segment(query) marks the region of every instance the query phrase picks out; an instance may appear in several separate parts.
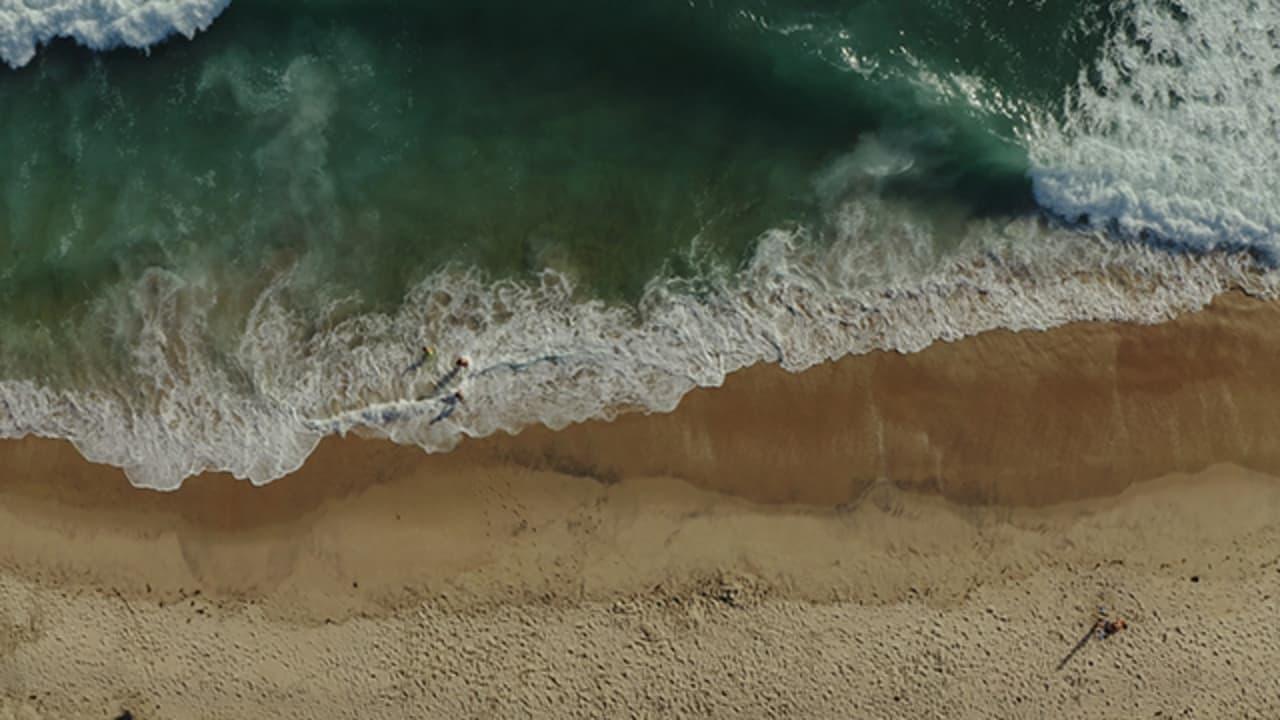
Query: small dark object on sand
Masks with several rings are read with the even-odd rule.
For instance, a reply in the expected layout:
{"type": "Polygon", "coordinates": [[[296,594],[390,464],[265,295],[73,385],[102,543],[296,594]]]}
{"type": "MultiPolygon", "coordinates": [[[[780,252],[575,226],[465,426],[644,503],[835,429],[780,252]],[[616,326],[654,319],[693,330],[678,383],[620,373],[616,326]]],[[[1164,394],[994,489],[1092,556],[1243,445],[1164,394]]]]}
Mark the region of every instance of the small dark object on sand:
{"type": "Polygon", "coordinates": [[[1106,639],[1127,628],[1127,623],[1122,619],[1116,620],[1105,620],[1101,621],[1095,626],[1099,633],[1100,639],[1106,639]]]}
{"type": "Polygon", "coordinates": [[[1099,608],[1100,616],[1066,656],[1058,664],[1057,668],[1060,672],[1066,665],[1091,639],[1104,640],[1127,628],[1127,622],[1121,618],[1113,620],[1106,617],[1106,608],[1099,608]]]}
{"type": "Polygon", "coordinates": [[[134,717],[130,710],[125,709],[114,720],[134,720],[134,717]]]}

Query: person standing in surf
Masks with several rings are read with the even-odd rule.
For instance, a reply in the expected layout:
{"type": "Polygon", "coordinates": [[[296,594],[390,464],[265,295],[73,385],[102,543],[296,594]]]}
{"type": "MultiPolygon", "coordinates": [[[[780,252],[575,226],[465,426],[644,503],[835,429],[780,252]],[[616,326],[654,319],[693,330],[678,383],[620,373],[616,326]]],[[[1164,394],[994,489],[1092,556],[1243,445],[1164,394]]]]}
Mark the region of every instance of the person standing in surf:
{"type": "Polygon", "coordinates": [[[456,411],[458,407],[464,400],[463,391],[459,390],[441,400],[446,406],[430,421],[429,425],[433,425],[447,419],[456,411]]]}
{"type": "Polygon", "coordinates": [[[455,361],[454,367],[439,380],[433,387],[431,394],[438,394],[451,384],[463,371],[470,367],[470,360],[465,356],[459,356],[455,361]]]}
{"type": "Polygon", "coordinates": [[[424,345],[419,359],[412,363],[403,371],[402,375],[407,375],[416,371],[422,367],[434,357],[436,352],[434,347],[429,345],[424,345]]]}

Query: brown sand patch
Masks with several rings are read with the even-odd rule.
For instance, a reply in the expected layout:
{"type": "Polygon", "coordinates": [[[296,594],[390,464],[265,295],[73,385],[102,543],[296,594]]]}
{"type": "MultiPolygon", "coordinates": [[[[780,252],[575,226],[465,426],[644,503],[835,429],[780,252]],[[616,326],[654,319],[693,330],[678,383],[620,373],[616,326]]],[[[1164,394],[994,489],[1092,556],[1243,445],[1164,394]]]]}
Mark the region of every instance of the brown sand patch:
{"type": "MultiPolygon", "coordinates": [[[[1179,476],[1129,489],[1117,498],[1043,508],[964,507],[881,484],[847,512],[758,506],[663,479],[627,479],[610,486],[547,472],[526,479],[468,476],[477,489],[461,503],[383,485],[320,512],[292,536],[298,550],[285,579],[226,594],[236,581],[234,562],[218,568],[183,567],[169,541],[128,541],[105,530],[74,540],[44,535],[44,573],[0,571],[0,707],[32,718],[109,717],[125,708],[141,718],[338,717],[358,718],[630,715],[672,717],[1039,717],[1274,716],[1280,709],[1280,686],[1266,669],[1280,657],[1273,598],[1280,597],[1280,482],[1220,465],[1196,476],[1179,476]],[[121,561],[86,584],[48,573],[55,560],[79,564],[104,539],[121,561]],[[1102,605],[1131,626],[1115,639],[1088,643],[1063,663],[1102,605]],[[142,592],[135,584],[150,576],[188,583],[182,595],[142,592]],[[403,491],[424,504],[408,519],[403,491]]],[[[255,568],[257,540],[231,548],[205,535],[204,548],[255,568]]]]}

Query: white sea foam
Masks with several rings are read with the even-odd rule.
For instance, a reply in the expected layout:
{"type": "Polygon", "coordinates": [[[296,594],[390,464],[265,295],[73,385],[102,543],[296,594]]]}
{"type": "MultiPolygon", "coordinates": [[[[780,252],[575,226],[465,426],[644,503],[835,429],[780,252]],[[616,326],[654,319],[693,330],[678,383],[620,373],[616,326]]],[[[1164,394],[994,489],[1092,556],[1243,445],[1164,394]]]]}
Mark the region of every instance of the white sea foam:
{"type": "Polygon", "coordinates": [[[1221,254],[1200,258],[1165,253],[1067,230],[1046,229],[1034,220],[973,226],[960,252],[945,260],[934,256],[930,230],[885,208],[861,202],[835,212],[826,242],[812,243],[802,230],[775,230],[764,237],[753,262],[739,273],[712,272],[697,282],[668,279],[653,282],[637,310],[577,299],[569,279],[548,271],[538,283],[490,282],[472,272],[440,273],[414,288],[396,314],[366,314],[316,327],[288,307],[291,276],[283,276],[260,296],[233,357],[211,362],[204,314],[211,286],[156,272],[143,279],[129,300],[141,326],[134,339],[136,372],[129,391],[59,392],[24,382],[0,382],[0,436],[40,435],[72,439],[87,458],[120,466],[138,486],[169,490],[200,470],[224,470],[262,485],[300,466],[324,434],[358,431],[441,452],[467,436],[482,436],[542,423],[554,428],[630,410],[669,411],[693,387],[719,385],[728,373],[757,362],[776,362],[793,371],[852,353],[881,349],[909,352],[997,327],[1017,329],[1044,328],[1075,320],[1162,321],[1233,287],[1275,295],[1276,276],[1258,271],[1246,256],[1221,254]],[[415,372],[406,373],[424,343],[439,347],[439,357],[415,372]],[[461,387],[466,399],[451,416],[433,423],[449,407],[444,399],[461,387]],[[471,367],[450,377],[453,358],[469,355],[471,367]]]}
{"type": "Polygon", "coordinates": [[[175,34],[191,38],[198,32],[206,29],[230,4],[230,0],[0,0],[0,59],[15,68],[25,65],[33,58],[39,46],[59,37],[67,37],[93,50],[104,50],[125,46],[145,49],[175,34]]]}
{"type": "Polygon", "coordinates": [[[1134,236],[1146,235],[1202,248],[1248,243],[1274,250],[1280,234],[1280,102],[1280,2],[1252,0],[1183,0],[1126,4],[1124,16],[1094,72],[1082,76],[1063,125],[1047,124],[1029,136],[1035,193],[1040,203],[1066,218],[1114,227],[1134,236]]]}

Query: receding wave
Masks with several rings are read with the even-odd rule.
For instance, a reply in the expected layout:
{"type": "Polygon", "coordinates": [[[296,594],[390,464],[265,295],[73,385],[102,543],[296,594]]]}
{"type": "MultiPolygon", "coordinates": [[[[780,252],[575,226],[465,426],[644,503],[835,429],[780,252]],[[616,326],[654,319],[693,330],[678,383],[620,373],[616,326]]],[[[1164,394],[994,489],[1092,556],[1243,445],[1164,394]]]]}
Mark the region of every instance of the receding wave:
{"type": "Polygon", "coordinates": [[[1238,287],[1263,296],[1276,293],[1276,276],[1260,270],[1249,256],[1175,254],[1029,221],[973,228],[972,250],[944,263],[908,249],[885,253],[882,233],[921,234],[907,219],[895,224],[863,207],[848,207],[834,219],[834,241],[815,245],[802,231],[776,230],[763,239],[754,260],[740,273],[710,272],[697,280],[654,280],[636,309],[578,299],[568,278],[548,271],[538,283],[490,282],[467,270],[440,272],[413,289],[395,314],[360,314],[319,330],[287,308],[288,275],[260,295],[235,354],[235,365],[248,382],[208,361],[205,287],[157,272],[144,278],[131,300],[142,323],[133,351],[139,378],[129,393],[58,391],[24,382],[0,382],[0,436],[40,435],[70,438],[87,458],[123,467],[136,485],[168,490],[202,470],[225,470],[261,485],[298,468],[324,434],[359,432],[440,452],[462,439],[542,423],[554,428],[629,411],[667,411],[694,387],[719,385],[727,373],[761,361],[799,370],[831,358],[879,349],[907,352],[994,328],[1041,329],[1076,320],[1158,321],[1203,305],[1218,293],[1238,287]],[[433,345],[438,353],[423,363],[423,345],[433,345]],[[470,367],[455,371],[458,357],[468,358],[470,367]]]}

